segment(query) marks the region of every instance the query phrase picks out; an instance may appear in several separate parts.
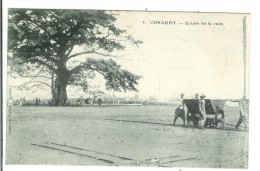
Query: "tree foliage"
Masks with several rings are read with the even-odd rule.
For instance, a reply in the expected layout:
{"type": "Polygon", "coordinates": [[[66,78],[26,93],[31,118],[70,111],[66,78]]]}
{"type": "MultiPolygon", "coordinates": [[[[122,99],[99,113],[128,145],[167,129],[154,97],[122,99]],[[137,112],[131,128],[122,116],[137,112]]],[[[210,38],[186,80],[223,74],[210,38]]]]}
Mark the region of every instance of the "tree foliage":
{"type": "Polygon", "coordinates": [[[133,38],[125,33],[127,32],[121,29],[116,26],[116,13],[105,11],[75,10],[31,9],[9,9],[8,51],[12,53],[12,61],[19,65],[13,65],[13,71],[23,75],[28,75],[31,67],[41,69],[40,73],[44,73],[45,75],[49,75],[52,81],[51,83],[55,90],[54,97],[57,106],[66,103],[67,97],[66,89],[67,85],[73,85],[80,86],[85,90],[88,88],[87,79],[92,79],[96,73],[103,75],[106,82],[106,88],[118,91],[124,91],[128,90],[137,91],[138,81],[141,77],[121,68],[114,60],[109,58],[114,51],[125,50],[126,43],[137,46],[142,42],[133,38]],[[74,65],[70,64],[76,61],[74,65]],[[78,50],[80,46],[81,51],[78,50]]]}

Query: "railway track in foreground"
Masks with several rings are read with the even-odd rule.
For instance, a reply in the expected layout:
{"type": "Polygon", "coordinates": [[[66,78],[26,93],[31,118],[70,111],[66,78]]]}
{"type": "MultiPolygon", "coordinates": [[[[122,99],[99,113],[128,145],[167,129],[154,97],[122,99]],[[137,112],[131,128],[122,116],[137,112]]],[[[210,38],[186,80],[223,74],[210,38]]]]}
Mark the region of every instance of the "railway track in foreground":
{"type": "Polygon", "coordinates": [[[40,143],[31,143],[31,145],[35,146],[52,150],[61,151],[63,152],[90,158],[104,162],[109,165],[112,166],[145,166],[166,167],[172,167],[171,164],[172,163],[185,160],[194,160],[198,158],[196,157],[183,157],[179,155],[175,155],[160,157],[151,158],[147,159],[139,160],[127,157],[115,155],[88,149],[62,144],[51,142],[44,142],[40,143]]]}

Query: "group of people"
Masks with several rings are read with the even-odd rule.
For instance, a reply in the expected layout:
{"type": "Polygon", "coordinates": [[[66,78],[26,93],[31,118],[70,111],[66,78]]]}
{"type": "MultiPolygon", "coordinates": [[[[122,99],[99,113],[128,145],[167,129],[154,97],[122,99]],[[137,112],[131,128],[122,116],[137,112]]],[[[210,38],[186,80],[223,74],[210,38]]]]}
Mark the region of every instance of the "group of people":
{"type": "Polygon", "coordinates": [[[96,102],[96,99],[94,99],[94,100],[90,98],[83,99],[85,98],[81,97],[77,99],[77,105],[79,105],[92,104],[97,103],[99,105],[103,104],[102,103],[102,99],[99,97],[96,102]]]}
{"type": "Polygon", "coordinates": [[[20,98],[19,101],[19,106],[24,106],[25,104],[25,98],[20,98]]]}
{"type": "MultiPolygon", "coordinates": [[[[198,127],[199,127],[203,128],[204,125],[206,120],[206,114],[205,101],[205,97],[207,97],[203,94],[199,95],[200,94],[196,93],[194,99],[198,100],[199,104],[199,120],[198,127]]],[[[185,118],[184,101],[184,94],[182,93],[177,101],[177,107],[175,111],[175,115],[174,119],[173,124],[174,126],[176,121],[179,117],[183,120],[183,125],[185,125],[185,118]]],[[[190,115],[189,111],[187,111],[187,115],[190,115]]]]}
{"type": "Polygon", "coordinates": [[[41,104],[41,102],[40,98],[38,98],[36,97],[35,101],[35,105],[37,105],[41,104]]]}
{"type": "MultiPolygon", "coordinates": [[[[236,100],[230,100],[228,101],[234,102],[238,102],[240,111],[240,115],[237,123],[235,127],[237,129],[239,129],[239,127],[243,122],[244,124],[245,130],[248,126],[249,105],[249,101],[244,97],[242,99],[236,100]]],[[[197,125],[198,127],[204,129],[204,128],[206,124],[207,117],[206,116],[206,110],[205,97],[207,97],[203,94],[199,95],[200,94],[196,93],[194,99],[198,101],[199,113],[195,115],[198,117],[199,121],[197,125]]],[[[179,117],[183,120],[183,125],[185,125],[185,119],[184,100],[184,94],[182,93],[177,101],[177,107],[175,111],[174,122],[173,120],[173,125],[175,125],[176,121],[179,117]]],[[[188,118],[191,117],[191,114],[188,109],[187,113],[187,121],[189,124],[189,120],[188,118]]]]}

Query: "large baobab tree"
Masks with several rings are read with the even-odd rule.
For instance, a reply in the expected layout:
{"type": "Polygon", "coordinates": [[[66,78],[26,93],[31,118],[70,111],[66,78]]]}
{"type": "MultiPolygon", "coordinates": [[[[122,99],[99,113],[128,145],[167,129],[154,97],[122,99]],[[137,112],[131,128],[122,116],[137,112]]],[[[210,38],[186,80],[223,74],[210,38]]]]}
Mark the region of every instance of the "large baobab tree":
{"type": "Polygon", "coordinates": [[[128,36],[126,31],[121,29],[116,26],[116,13],[109,11],[83,10],[26,9],[9,9],[8,49],[11,54],[13,63],[15,61],[17,65],[12,65],[11,68],[21,76],[28,76],[32,68],[35,70],[39,69],[39,72],[35,72],[39,77],[48,75],[51,81],[52,92],[55,105],[65,105],[68,97],[66,89],[68,85],[73,85],[80,86],[84,89],[88,89],[87,78],[93,78],[93,74],[98,73],[104,76],[106,83],[106,88],[118,91],[124,91],[128,90],[137,91],[137,85],[140,77],[126,70],[121,69],[121,66],[116,63],[111,57],[111,53],[115,51],[125,50],[126,43],[136,46],[143,42],[134,39],[130,36],[128,36]],[[14,68],[19,65],[18,69],[14,68]]]}

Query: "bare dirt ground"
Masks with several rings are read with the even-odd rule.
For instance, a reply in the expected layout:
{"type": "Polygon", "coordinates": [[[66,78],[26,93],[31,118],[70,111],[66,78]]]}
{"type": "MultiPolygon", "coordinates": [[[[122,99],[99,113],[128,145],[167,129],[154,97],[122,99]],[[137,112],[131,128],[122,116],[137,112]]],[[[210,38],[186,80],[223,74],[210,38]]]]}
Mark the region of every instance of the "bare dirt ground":
{"type": "Polygon", "coordinates": [[[243,127],[239,130],[235,130],[233,125],[235,125],[239,117],[238,108],[230,107],[225,107],[226,115],[226,122],[230,125],[225,125],[225,129],[197,129],[190,125],[183,127],[181,119],[177,119],[177,126],[172,126],[174,111],[174,106],[140,106],[74,107],[14,107],[10,108],[11,123],[7,122],[6,149],[6,164],[31,164],[36,165],[40,164],[57,165],[91,165],[108,166],[112,165],[129,166],[179,167],[222,168],[248,168],[248,131],[244,131],[243,127]],[[9,127],[12,132],[8,133],[9,127]]]}

